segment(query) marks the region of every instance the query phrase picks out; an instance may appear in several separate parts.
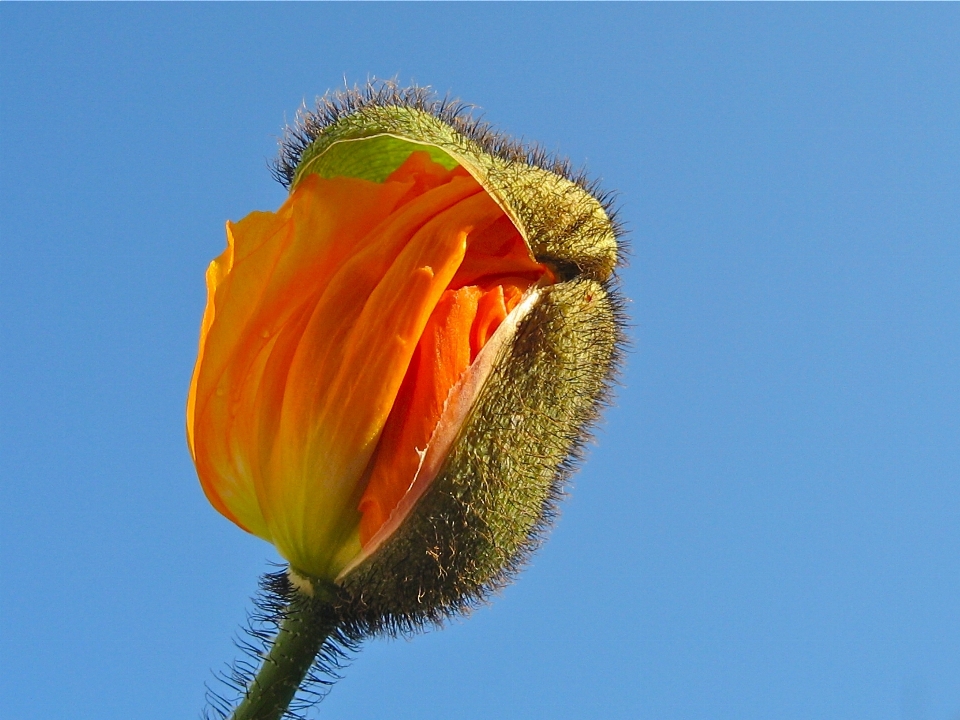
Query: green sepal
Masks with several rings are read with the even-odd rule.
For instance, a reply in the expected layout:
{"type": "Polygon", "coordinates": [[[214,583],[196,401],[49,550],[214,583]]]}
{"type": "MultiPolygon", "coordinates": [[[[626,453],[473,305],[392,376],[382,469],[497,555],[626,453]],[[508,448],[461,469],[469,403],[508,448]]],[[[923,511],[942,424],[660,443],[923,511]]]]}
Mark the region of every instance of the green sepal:
{"type": "Polygon", "coordinates": [[[582,275],[603,281],[610,277],[618,261],[616,233],[602,203],[583,187],[565,177],[536,166],[489,152],[482,145],[426,111],[413,107],[390,105],[366,107],[327,126],[302,152],[292,178],[291,189],[307,174],[317,173],[324,177],[347,176],[381,181],[395,169],[416,149],[426,149],[436,161],[449,168],[459,163],[491,194],[525,238],[535,258],[559,269],[564,277],[582,275]]]}
{"type": "Polygon", "coordinates": [[[598,281],[580,278],[546,288],[540,301],[521,322],[512,345],[506,347],[440,473],[393,536],[340,582],[350,600],[341,610],[345,618],[376,631],[406,631],[465,611],[505,584],[539,544],[555,513],[556,503],[584,439],[584,427],[596,419],[598,407],[608,388],[609,374],[620,340],[618,300],[598,281]]]}

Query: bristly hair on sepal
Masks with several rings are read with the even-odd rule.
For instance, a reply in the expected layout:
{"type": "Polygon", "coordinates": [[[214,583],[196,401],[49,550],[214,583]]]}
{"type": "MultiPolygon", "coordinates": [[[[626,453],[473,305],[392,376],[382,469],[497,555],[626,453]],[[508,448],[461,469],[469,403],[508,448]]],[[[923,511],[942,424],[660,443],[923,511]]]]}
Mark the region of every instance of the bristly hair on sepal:
{"type": "MultiPolygon", "coordinates": [[[[222,671],[214,673],[214,684],[206,683],[206,706],[200,716],[205,720],[227,720],[244,698],[283,624],[297,591],[291,584],[286,565],[276,565],[281,570],[265,573],[260,579],[258,591],[253,599],[254,610],[248,614],[246,624],[234,642],[243,655],[222,671]]],[[[287,720],[306,720],[309,710],[321,701],[336,682],[342,678],[341,674],[359,648],[363,638],[335,629],[324,641],[298,691],[283,717],[287,720]]],[[[337,612],[331,607],[330,612],[337,612]]]]}
{"type": "Polygon", "coordinates": [[[603,190],[599,181],[589,177],[584,167],[574,168],[568,159],[535,143],[523,143],[503,133],[474,113],[478,107],[447,95],[441,97],[429,86],[401,86],[395,79],[381,80],[374,77],[363,84],[348,85],[345,80],[344,88],[330,91],[316,99],[314,109],[309,109],[304,102],[291,125],[287,125],[278,141],[279,152],[271,167],[274,178],[286,188],[290,189],[304,152],[326,129],[339,121],[365,109],[379,107],[400,107],[416,109],[435,117],[481,147],[483,151],[509,162],[531,165],[560,176],[578,185],[598,200],[607,214],[619,242],[621,254],[628,250],[623,243],[624,230],[618,218],[615,193],[603,190]]]}

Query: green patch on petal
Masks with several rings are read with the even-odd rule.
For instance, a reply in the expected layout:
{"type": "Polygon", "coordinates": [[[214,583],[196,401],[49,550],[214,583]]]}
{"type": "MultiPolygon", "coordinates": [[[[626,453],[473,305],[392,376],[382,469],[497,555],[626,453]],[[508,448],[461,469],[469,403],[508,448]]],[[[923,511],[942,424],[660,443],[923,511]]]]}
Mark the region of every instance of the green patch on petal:
{"type": "Polygon", "coordinates": [[[341,140],[318,147],[316,143],[304,154],[304,158],[297,175],[297,182],[306,175],[317,174],[324,178],[351,177],[381,183],[405,161],[415,151],[427,151],[432,160],[449,170],[457,166],[457,161],[435,146],[413,142],[391,135],[380,135],[362,138],[341,140]]]}

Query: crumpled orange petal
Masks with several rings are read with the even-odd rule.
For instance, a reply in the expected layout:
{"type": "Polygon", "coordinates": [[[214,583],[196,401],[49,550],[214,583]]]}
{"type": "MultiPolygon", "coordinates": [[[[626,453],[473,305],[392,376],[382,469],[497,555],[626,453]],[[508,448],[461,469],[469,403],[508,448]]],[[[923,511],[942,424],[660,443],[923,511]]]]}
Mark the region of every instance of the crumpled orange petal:
{"type": "Polygon", "coordinates": [[[447,170],[422,153],[415,153],[383,183],[347,178],[305,177],[277,213],[253,213],[237,223],[227,223],[228,247],[207,272],[208,300],[201,329],[200,348],[188,399],[187,438],[204,490],[214,507],[241,527],[269,541],[298,569],[319,576],[334,576],[385,521],[409,487],[451,388],[522,294],[547,271],[532,259],[522,238],[491,197],[462,169],[447,170]]]}

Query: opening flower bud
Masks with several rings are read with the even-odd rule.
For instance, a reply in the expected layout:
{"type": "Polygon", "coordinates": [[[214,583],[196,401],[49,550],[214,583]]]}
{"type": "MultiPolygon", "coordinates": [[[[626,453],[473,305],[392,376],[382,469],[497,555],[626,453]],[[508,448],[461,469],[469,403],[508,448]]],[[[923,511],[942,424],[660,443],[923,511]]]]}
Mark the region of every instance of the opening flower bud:
{"type": "Polygon", "coordinates": [[[337,584],[342,593],[344,617],[370,627],[409,627],[459,611],[508,578],[535,545],[608,385],[622,333],[618,298],[610,280],[617,261],[616,233],[603,204],[561,166],[525,152],[416,89],[403,91],[388,85],[326,98],[316,112],[302,114],[283,145],[277,173],[291,192],[277,212],[255,212],[227,227],[227,248],[207,269],[208,297],[187,407],[187,439],[203,488],[213,507],[242,528],[274,544],[299,578],[337,584]]]}

